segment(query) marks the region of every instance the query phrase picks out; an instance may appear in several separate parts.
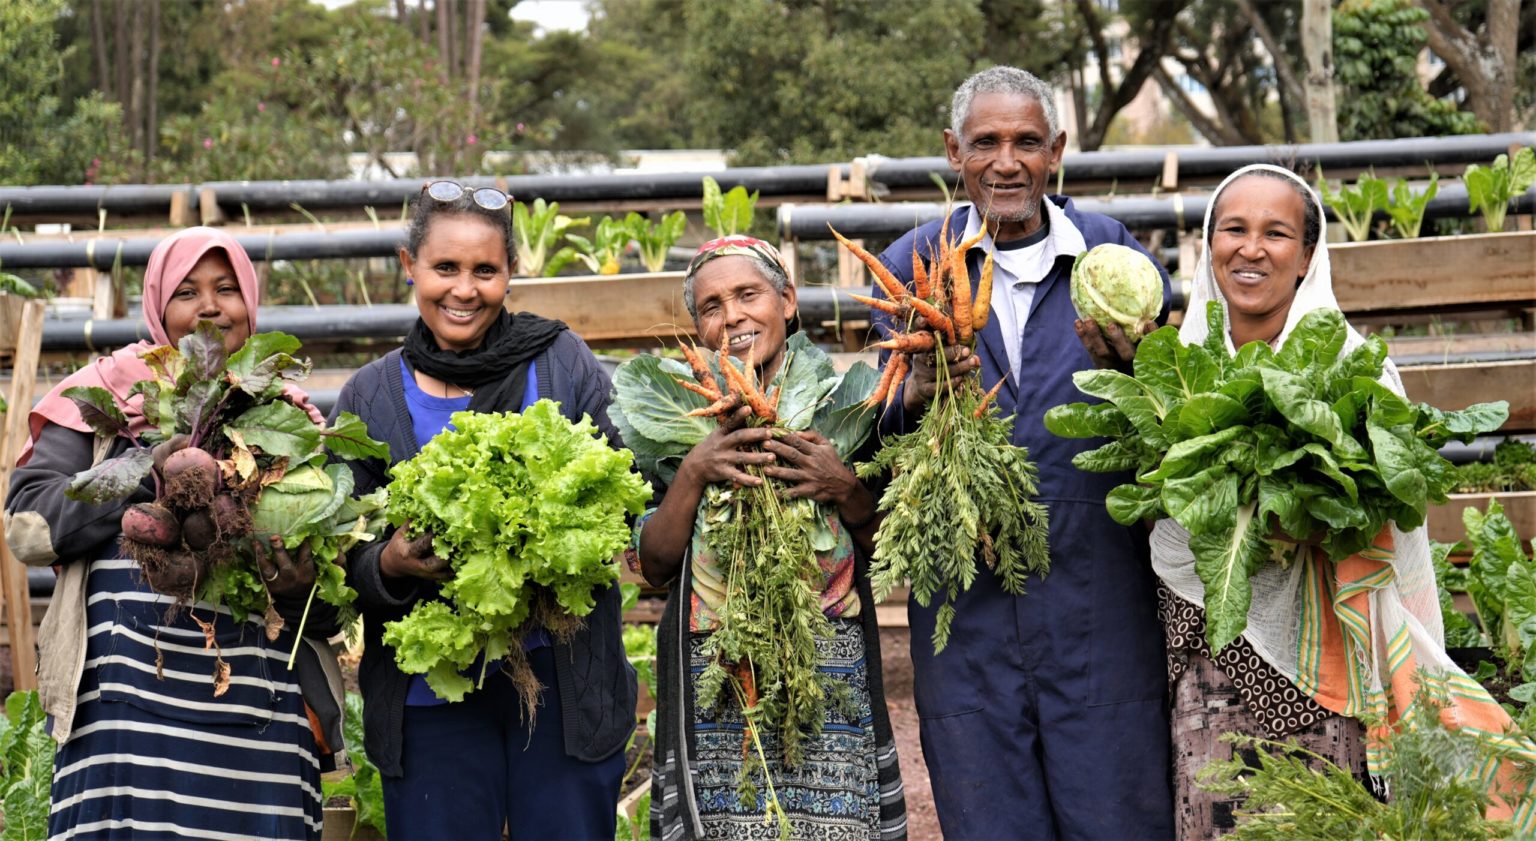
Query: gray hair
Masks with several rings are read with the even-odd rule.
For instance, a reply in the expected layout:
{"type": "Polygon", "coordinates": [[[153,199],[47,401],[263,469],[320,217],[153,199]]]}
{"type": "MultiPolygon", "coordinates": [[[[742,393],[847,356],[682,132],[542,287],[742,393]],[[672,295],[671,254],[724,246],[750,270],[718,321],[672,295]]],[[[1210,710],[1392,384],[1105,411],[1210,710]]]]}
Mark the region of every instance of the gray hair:
{"type": "MultiPolygon", "coordinates": [[[[772,261],[754,254],[733,252],[719,256],[738,256],[745,257],[778,294],[782,295],[789,284],[787,275],[782,267],[772,261]]],[[[697,313],[695,295],[695,279],[697,270],[710,261],[704,261],[686,275],[683,288],[683,301],[690,317],[697,321],[697,313]]]]}
{"type": "Polygon", "coordinates": [[[959,86],[953,96],[951,108],[951,128],[956,135],[963,137],[962,129],[975,96],[984,93],[1001,93],[1030,97],[1039,103],[1044,114],[1049,133],[1048,142],[1054,143],[1060,132],[1054,92],[1050,86],[1038,77],[1026,71],[1010,66],[997,66],[975,73],[959,86]]]}

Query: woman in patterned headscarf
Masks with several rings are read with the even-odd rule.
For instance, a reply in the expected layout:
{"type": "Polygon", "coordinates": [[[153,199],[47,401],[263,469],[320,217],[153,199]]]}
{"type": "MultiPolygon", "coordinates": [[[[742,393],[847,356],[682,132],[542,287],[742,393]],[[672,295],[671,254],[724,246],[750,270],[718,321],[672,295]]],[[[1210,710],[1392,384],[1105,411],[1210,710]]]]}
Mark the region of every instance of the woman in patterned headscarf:
{"type": "MultiPolygon", "coordinates": [[[[708,710],[694,704],[697,679],[708,659],[700,652],[725,597],[721,572],[694,525],[709,484],[757,485],[762,481],[746,471],[752,465],[786,484],[786,496],[812,498],[833,513],[827,520],[836,544],[817,558],[824,573],[820,602],[836,633],[817,641],[818,668],[850,690],[851,710],[829,704],[819,736],[805,738],[804,763],[786,768],[773,748],[764,750],[774,793],[788,816],[793,837],[809,839],[904,839],[905,811],[898,766],[882,690],[878,634],[866,570],[876,524],[876,501],[823,437],[809,430],[775,439],[768,428],[746,426],[746,408],[691,450],[658,504],[637,526],[631,562],[652,584],[670,586],[671,595],[659,632],[658,704],[651,815],[653,839],[774,837],[778,828],[765,821],[767,789],[742,798],[737,785],[743,762],[757,762],[757,753],[743,754],[743,718],[734,704],[708,710]]],[[[704,244],[688,268],[683,297],[703,345],[757,365],[759,382],[770,382],[784,363],[787,336],[796,328],[796,294],[776,250],[764,241],[733,235],[704,244]]],[[[764,743],[777,742],[776,734],[767,732],[764,743]]]]}

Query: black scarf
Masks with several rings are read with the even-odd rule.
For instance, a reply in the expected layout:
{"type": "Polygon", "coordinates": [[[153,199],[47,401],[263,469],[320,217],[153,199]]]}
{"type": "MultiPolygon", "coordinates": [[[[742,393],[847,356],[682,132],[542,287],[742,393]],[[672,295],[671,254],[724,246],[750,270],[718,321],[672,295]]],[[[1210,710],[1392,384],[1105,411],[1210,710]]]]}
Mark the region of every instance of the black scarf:
{"type": "Polygon", "coordinates": [[[528,366],[531,360],[550,346],[567,327],[565,323],[524,312],[514,315],[503,311],[490,326],[479,347],[468,351],[448,351],[440,348],[434,335],[420,317],[405,340],[403,355],[408,367],[460,388],[474,391],[468,408],[472,411],[485,412],[520,411],[526,387],[528,366]]]}

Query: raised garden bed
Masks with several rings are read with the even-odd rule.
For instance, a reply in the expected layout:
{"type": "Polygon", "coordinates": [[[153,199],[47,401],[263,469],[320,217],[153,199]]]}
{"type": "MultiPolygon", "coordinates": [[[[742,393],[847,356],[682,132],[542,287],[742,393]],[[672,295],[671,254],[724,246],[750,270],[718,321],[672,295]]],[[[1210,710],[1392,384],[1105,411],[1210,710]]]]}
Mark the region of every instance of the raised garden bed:
{"type": "Polygon", "coordinates": [[[1446,543],[1454,543],[1464,538],[1463,511],[1468,507],[1474,507],[1481,511],[1486,511],[1489,499],[1497,498],[1523,541],[1528,542],[1536,538],[1536,491],[1470,494],[1450,494],[1448,502],[1442,505],[1431,507],[1428,512],[1427,523],[1431,539],[1446,543]]]}

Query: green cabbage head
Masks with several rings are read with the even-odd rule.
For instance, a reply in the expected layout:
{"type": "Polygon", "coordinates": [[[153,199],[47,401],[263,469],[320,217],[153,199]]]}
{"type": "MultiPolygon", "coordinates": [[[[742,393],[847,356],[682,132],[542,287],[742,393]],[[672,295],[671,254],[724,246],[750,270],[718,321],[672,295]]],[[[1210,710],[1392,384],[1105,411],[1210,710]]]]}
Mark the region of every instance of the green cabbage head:
{"type": "Polygon", "coordinates": [[[1079,318],[1094,320],[1102,329],[1110,323],[1119,324],[1130,341],[1135,342],[1154,329],[1163,303],[1161,275],[1150,259],[1140,251],[1122,245],[1107,243],[1096,246],[1080,255],[1074,263],[1071,278],[1071,299],[1079,318]]]}

